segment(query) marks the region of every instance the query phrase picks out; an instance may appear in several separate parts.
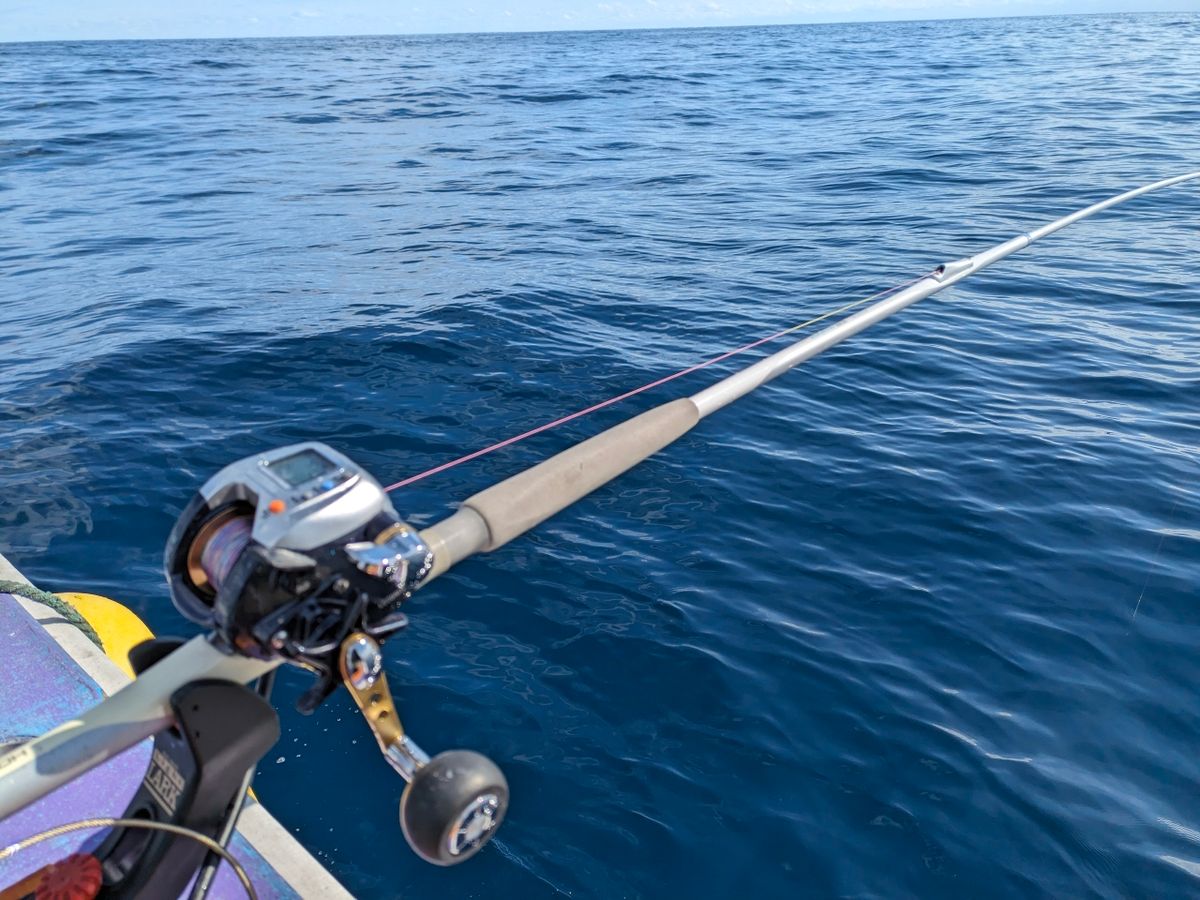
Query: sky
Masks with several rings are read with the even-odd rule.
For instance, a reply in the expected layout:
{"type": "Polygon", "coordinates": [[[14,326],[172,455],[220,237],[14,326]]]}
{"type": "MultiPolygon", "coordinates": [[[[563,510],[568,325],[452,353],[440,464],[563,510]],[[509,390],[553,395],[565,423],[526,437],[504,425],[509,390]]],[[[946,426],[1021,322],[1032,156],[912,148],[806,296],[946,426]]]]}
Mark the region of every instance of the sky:
{"type": "Polygon", "coordinates": [[[0,42],[42,40],[296,36],[688,27],[947,18],[1125,11],[1200,11],[1200,0],[490,0],[173,0],[0,0],[0,42]]]}

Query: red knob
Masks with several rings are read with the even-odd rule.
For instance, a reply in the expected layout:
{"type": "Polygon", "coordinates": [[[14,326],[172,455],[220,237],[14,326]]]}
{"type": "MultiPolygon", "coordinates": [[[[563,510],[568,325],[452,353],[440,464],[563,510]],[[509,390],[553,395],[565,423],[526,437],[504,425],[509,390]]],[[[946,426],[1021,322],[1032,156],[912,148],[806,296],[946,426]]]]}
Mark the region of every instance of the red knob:
{"type": "Polygon", "coordinates": [[[91,900],[97,896],[102,885],[103,877],[100,862],[93,855],[80,853],[72,855],[58,862],[45,867],[41,873],[41,877],[34,894],[35,900],[91,900]]]}

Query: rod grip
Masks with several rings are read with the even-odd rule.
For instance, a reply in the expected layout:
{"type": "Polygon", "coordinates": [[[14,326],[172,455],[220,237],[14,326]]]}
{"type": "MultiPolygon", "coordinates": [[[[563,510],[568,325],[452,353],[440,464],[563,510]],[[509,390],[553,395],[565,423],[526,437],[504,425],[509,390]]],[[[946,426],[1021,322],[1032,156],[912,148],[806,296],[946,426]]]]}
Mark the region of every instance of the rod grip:
{"type": "Polygon", "coordinates": [[[689,398],[682,398],[654,408],[563,451],[539,464],[468,498],[463,505],[480,516],[488,529],[488,542],[480,549],[490,552],[539,524],[679,438],[699,422],[699,410],[689,398]]]}

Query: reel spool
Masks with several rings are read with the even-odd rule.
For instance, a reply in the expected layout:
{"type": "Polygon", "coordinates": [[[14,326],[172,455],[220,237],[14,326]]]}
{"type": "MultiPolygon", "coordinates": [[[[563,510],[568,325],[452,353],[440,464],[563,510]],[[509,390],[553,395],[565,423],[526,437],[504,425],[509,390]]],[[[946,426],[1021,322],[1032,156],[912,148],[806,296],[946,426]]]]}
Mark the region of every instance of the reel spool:
{"type": "Polygon", "coordinates": [[[218,512],[205,523],[188,550],[187,557],[188,574],[199,588],[207,587],[217,594],[251,539],[253,523],[253,512],[240,510],[235,504],[218,512]]]}
{"type": "Polygon", "coordinates": [[[408,623],[400,608],[433,567],[433,555],[414,529],[401,520],[378,482],[345,456],[324,445],[310,441],[240,460],[221,470],[197,491],[172,529],[164,556],[172,601],[183,615],[208,629],[232,652],[263,658],[280,658],[315,672],[319,681],[296,703],[301,712],[312,712],[341,682],[346,685],[376,737],[385,759],[408,782],[399,807],[402,829],[411,847],[425,860],[443,866],[465,861],[488,842],[503,818],[508,804],[508,785],[497,765],[474,751],[456,750],[430,757],[404,732],[383,673],[380,641],[408,623]]]}

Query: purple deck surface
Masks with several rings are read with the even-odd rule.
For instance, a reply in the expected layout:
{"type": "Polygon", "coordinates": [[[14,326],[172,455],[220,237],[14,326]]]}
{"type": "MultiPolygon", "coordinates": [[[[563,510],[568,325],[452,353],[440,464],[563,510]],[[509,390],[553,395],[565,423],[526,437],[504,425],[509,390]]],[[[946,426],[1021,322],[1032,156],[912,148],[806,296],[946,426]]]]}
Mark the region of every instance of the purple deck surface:
{"type": "MultiPolygon", "coordinates": [[[[39,735],[97,704],[104,696],[99,687],[9,594],[0,593],[0,746],[39,735]]],[[[0,848],[56,825],[87,818],[120,815],[137,789],[146,770],[152,742],[146,741],[103,763],[80,778],[0,822],[0,848]]],[[[0,890],[17,882],[40,867],[79,850],[98,846],[104,833],[82,831],[40,843],[0,863],[0,890]]],[[[246,868],[261,898],[295,898],[299,897],[239,834],[232,843],[231,851],[246,868]]],[[[246,894],[227,865],[222,865],[209,896],[217,900],[244,898],[246,894]]]]}

